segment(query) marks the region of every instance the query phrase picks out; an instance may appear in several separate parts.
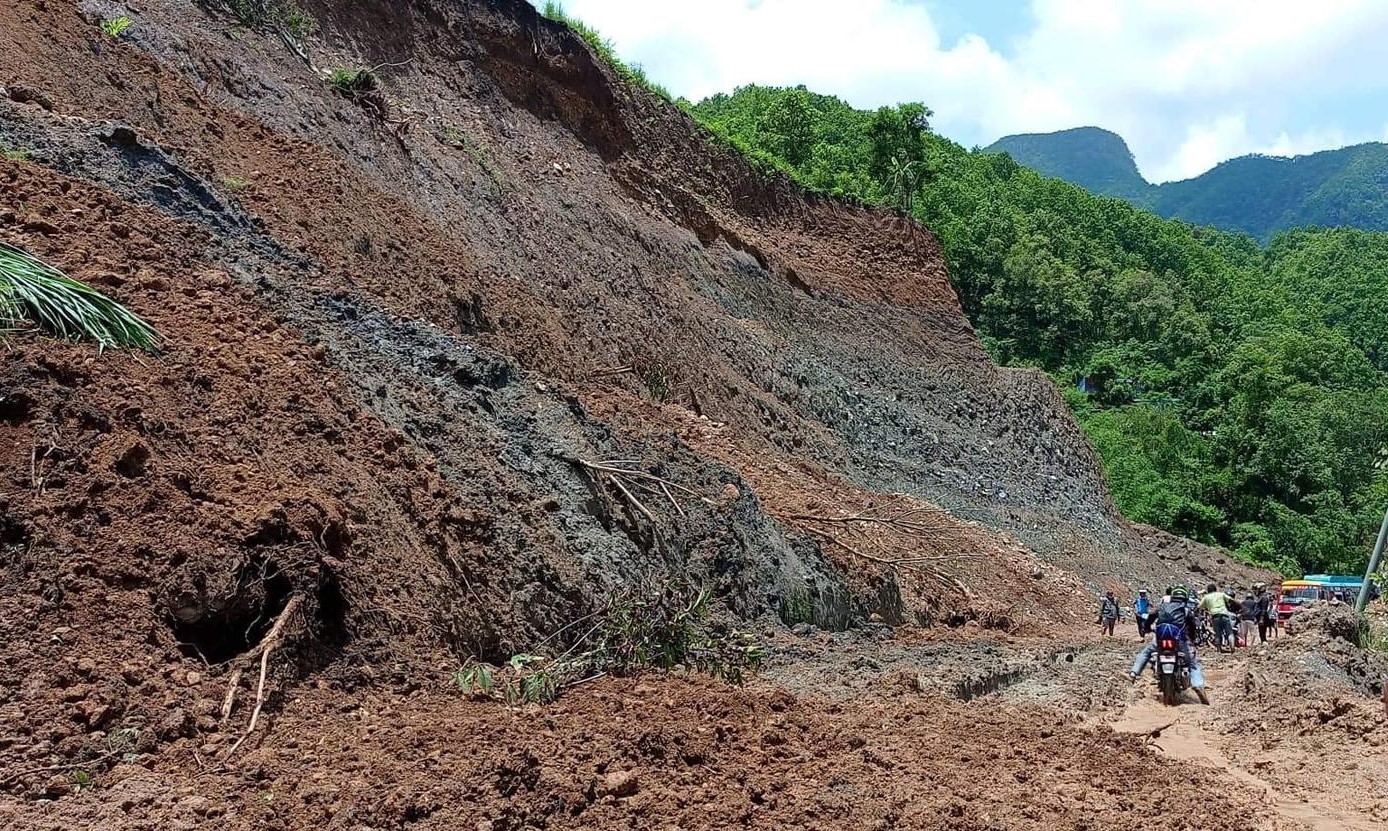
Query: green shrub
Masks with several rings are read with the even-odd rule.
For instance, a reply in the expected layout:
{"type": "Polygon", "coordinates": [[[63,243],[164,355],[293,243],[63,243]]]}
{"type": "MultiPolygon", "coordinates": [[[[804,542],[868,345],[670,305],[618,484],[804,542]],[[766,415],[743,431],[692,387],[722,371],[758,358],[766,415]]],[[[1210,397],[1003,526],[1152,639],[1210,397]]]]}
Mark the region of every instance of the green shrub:
{"type": "Polygon", "coordinates": [[[622,77],[633,84],[647,90],[668,101],[674,100],[669,91],[662,86],[651,81],[640,64],[627,64],[616,55],[612,42],[602,36],[594,29],[580,20],[567,14],[561,3],[548,0],[542,9],[542,15],[546,18],[567,26],[584,40],[598,57],[622,77]]]}
{"type": "Polygon", "coordinates": [[[1376,620],[1367,614],[1361,613],[1358,620],[1358,626],[1356,634],[1356,642],[1362,649],[1388,654],[1388,624],[1376,620]]]}
{"type": "Polygon", "coordinates": [[[269,5],[269,13],[270,21],[280,30],[293,40],[302,41],[316,32],[317,28],[317,21],[294,2],[276,2],[269,5]]]}
{"type": "Polygon", "coordinates": [[[235,17],[243,24],[250,27],[270,26],[281,32],[293,41],[302,41],[317,31],[317,21],[296,3],[289,0],[227,0],[227,6],[235,17]]]}

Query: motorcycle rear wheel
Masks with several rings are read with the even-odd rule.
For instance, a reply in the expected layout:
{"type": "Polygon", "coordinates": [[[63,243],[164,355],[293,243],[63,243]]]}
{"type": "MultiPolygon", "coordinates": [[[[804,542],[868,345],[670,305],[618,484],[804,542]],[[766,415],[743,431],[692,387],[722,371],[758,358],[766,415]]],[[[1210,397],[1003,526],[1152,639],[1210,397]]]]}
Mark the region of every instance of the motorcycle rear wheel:
{"type": "Polygon", "coordinates": [[[1177,701],[1178,691],[1176,678],[1174,674],[1162,674],[1160,677],[1160,691],[1163,704],[1167,706],[1174,706],[1177,701]]]}

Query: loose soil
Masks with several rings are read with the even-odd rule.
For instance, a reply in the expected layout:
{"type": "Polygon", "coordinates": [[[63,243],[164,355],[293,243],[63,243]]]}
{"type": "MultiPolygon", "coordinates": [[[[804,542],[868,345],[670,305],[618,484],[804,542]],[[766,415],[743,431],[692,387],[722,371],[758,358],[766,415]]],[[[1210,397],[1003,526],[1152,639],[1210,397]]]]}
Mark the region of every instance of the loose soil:
{"type": "MultiPolygon", "coordinates": [[[[892,215],[817,198],[755,172],[671,105],[613,76],[574,35],[518,0],[303,2],[319,30],[297,49],[215,3],[14,0],[0,12],[0,235],[130,305],[166,337],[157,357],[15,334],[0,353],[0,826],[23,828],[842,828],[1092,828],[1102,821],[1144,823],[1164,801],[1192,806],[1172,827],[1282,828],[1252,780],[1164,763],[1154,746],[1103,724],[1128,705],[1112,671],[1135,644],[1095,644],[1089,621],[1096,591],[1211,579],[1242,586],[1266,577],[1211,549],[1126,523],[1114,510],[1093,452],[1044,375],[993,367],[961,312],[931,232],[892,215]],[[618,587],[673,578],[711,586],[719,622],[754,632],[771,654],[763,675],[743,689],[680,673],[594,680],[542,709],[468,700],[447,679],[468,658],[500,663],[592,612],[618,587]],[[323,68],[380,64],[382,96],[364,105],[323,83],[323,68]],[[584,463],[608,461],[643,473],[627,494],[584,463]],[[925,531],[845,518],[921,517],[925,531]],[[133,20],[120,39],[96,26],[116,14],[133,20]],[[267,650],[262,715],[248,736],[267,650]]],[[[1381,735],[1355,684],[1308,688],[1295,724],[1328,724],[1342,743],[1366,748],[1381,735]]],[[[1316,742],[1267,715],[1279,759],[1308,760],[1316,742]]],[[[1275,690],[1254,681],[1248,712],[1279,714],[1275,690]]],[[[1277,765],[1257,775],[1286,795],[1295,771],[1277,765]]],[[[1302,645],[1314,655],[1339,655],[1330,640],[1302,645]]]]}

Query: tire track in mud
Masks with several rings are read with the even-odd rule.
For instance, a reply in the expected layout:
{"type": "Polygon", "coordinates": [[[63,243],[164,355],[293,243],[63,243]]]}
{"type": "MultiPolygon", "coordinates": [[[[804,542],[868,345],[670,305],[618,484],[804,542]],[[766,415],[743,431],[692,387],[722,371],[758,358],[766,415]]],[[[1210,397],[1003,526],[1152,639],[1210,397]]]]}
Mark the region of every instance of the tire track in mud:
{"type": "Polygon", "coordinates": [[[1157,735],[1150,739],[1150,744],[1173,762],[1198,764],[1208,767],[1213,775],[1226,774],[1238,782],[1264,795],[1269,809],[1276,813],[1281,828],[1316,831],[1381,831],[1383,825],[1367,815],[1347,808],[1352,802],[1348,794],[1321,793],[1319,799],[1309,800],[1279,791],[1274,785],[1231,760],[1221,749],[1220,708],[1230,706],[1228,694],[1220,695],[1238,682],[1246,659],[1245,655],[1223,656],[1212,666],[1207,660],[1206,675],[1212,699],[1211,707],[1200,706],[1190,692],[1185,693],[1176,707],[1165,707],[1145,675],[1136,682],[1127,697],[1126,705],[1117,715],[1106,720],[1109,727],[1120,733],[1157,735]]]}

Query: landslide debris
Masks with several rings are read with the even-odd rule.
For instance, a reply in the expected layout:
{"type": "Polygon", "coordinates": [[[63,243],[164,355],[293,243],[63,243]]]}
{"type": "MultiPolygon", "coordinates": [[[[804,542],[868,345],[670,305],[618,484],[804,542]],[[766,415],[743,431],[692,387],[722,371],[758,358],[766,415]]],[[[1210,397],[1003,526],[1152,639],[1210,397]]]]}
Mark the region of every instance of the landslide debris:
{"type": "MultiPolygon", "coordinates": [[[[961,313],[930,232],[885,214],[809,197],[705,140],[681,112],[622,83],[575,36],[518,1],[305,3],[318,25],[284,40],[215,6],[168,0],[141,4],[118,39],[99,34],[97,5],[21,0],[0,7],[0,141],[26,154],[0,159],[0,235],[126,304],[167,339],[157,359],[20,335],[0,356],[0,814],[21,827],[456,826],[447,806],[476,805],[478,824],[611,827],[615,817],[838,827],[844,815],[889,827],[1047,827],[1078,822],[1088,806],[1138,817],[1148,801],[1102,784],[1079,750],[1094,734],[1042,730],[1009,744],[1036,715],[923,700],[907,706],[804,704],[787,739],[775,689],[734,690],[698,681],[605,680],[552,713],[468,702],[446,680],[468,658],[500,664],[595,611],[621,586],[676,577],[709,586],[718,613],[777,634],[785,624],[834,631],[871,622],[1042,631],[1085,615],[1082,580],[1187,578],[1212,552],[1158,542],[1115,516],[1093,455],[1045,377],[993,367],[961,313]],[[868,540],[892,565],[857,556],[855,540],[788,517],[880,516],[901,509],[931,511],[930,534],[885,527],[868,540]],[[303,57],[320,66],[371,66],[399,124],[341,97],[303,57]],[[986,789],[968,772],[980,762],[1009,786],[986,789]],[[646,728],[683,737],[641,743],[646,728]]],[[[1140,746],[1100,735],[1129,787],[1153,799],[1160,786],[1140,746]]]]}

